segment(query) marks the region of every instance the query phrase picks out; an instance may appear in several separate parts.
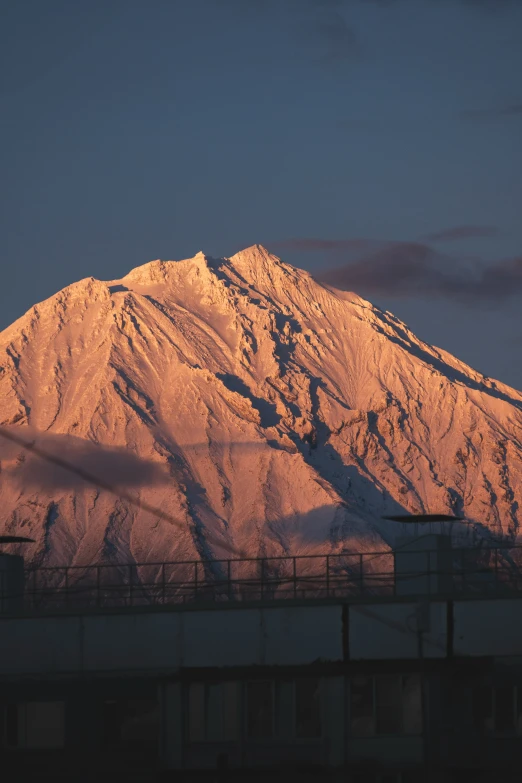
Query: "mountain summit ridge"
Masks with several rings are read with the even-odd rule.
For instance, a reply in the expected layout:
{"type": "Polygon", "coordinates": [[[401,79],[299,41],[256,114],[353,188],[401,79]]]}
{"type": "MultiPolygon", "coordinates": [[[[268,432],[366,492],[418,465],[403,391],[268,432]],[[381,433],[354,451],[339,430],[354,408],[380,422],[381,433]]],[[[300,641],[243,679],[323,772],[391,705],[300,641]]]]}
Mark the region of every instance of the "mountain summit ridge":
{"type": "Polygon", "coordinates": [[[200,252],[188,260],[147,262],[118,280],[103,282],[90,277],[69,286],[29,311],[0,334],[0,425],[11,428],[80,466],[87,465],[180,521],[177,526],[38,462],[9,443],[0,441],[0,532],[29,535],[37,541],[23,552],[36,563],[145,562],[229,556],[231,549],[257,556],[387,549],[395,534],[393,526],[380,518],[387,513],[435,511],[467,515],[481,535],[518,536],[522,487],[522,393],[477,372],[444,351],[418,340],[403,322],[358,296],[318,283],[311,274],[282,261],[258,244],[227,258],[215,259],[200,252]]]}

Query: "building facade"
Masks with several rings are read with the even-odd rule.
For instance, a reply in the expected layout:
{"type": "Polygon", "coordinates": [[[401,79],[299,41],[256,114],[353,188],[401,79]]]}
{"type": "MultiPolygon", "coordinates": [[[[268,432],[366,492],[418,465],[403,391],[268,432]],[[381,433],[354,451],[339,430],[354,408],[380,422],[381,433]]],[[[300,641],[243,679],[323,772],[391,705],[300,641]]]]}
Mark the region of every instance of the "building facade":
{"type": "Polygon", "coordinates": [[[511,589],[461,592],[439,585],[427,595],[415,570],[415,589],[395,586],[391,594],[364,593],[341,595],[337,586],[321,597],[302,597],[297,590],[284,601],[273,596],[247,600],[211,601],[205,591],[201,601],[111,607],[107,605],[30,608],[11,605],[0,616],[0,731],[3,767],[15,770],[23,779],[104,781],[127,780],[331,780],[376,783],[416,783],[422,781],[518,781],[522,767],[522,595],[511,589]]]}

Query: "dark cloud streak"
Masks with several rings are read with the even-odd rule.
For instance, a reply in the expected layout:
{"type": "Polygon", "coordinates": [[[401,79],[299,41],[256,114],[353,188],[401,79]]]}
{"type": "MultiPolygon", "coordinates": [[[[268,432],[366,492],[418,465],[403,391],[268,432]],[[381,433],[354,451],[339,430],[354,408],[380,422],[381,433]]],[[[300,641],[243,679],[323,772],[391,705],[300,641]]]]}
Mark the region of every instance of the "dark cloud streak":
{"type": "Polygon", "coordinates": [[[491,226],[482,226],[464,225],[454,227],[426,235],[419,239],[424,242],[432,242],[462,240],[476,238],[488,238],[497,236],[499,232],[497,227],[491,226]]]}
{"type": "Polygon", "coordinates": [[[112,492],[116,486],[119,492],[128,487],[137,488],[168,483],[171,479],[168,472],[162,464],[141,458],[128,449],[107,447],[69,435],[57,435],[40,432],[28,427],[14,429],[2,427],[0,431],[1,444],[0,455],[4,463],[2,472],[30,485],[58,490],[79,489],[90,483],[112,492]],[[10,465],[21,455],[14,448],[15,444],[21,446],[27,454],[15,467],[10,465]]]}
{"type": "Polygon", "coordinates": [[[486,267],[470,269],[463,268],[452,260],[441,256],[427,246],[420,243],[393,243],[375,253],[348,264],[330,269],[313,276],[319,281],[340,289],[358,292],[368,295],[389,296],[396,298],[440,298],[452,300],[470,306],[498,305],[509,298],[522,294],[522,256],[497,262],[486,267]]]}
{"type": "MultiPolygon", "coordinates": [[[[21,463],[24,483],[31,479],[35,486],[42,485],[48,488],[77,489],[90,485],[103,490],[139,509],[148,512],[182,530],[187,530],[187,523],[144,501],[124,487],[166,483],[171,481],[170,476],[156,463],[141,459],[128,450],[111,448],[68,436],[58,436],[39,433],[45,445],[37,444],[29,428],[24,428],[25,438],[21,434],[19,428],[0,427],[0,441],[22,448],[24,457],[26,452],[31,458],[28,465],[21,463]]],[[[205,538],[207,543],[216,545],[240,557],[246,556],[243,552],[226,541],[206,533],[205,538]]]]}
{"type": "Polygon", "coordinates": [[[515,103],[513,104],[485,109],[474,109],[462,111],[460,116],[464,119],[476,122],[506,118],[513,118],[522,117],[522,103],[515,103]]]}
{"type": "Polygon", "coordinates": [[[326,252],[363,251],[369,248],[373,244],[370,240],[354,238],[355,239],[335,239],[309,238],[292,238],[269,243],[270,247],[276,250],[284,250],[306,252],[315,252],[319,251],[326,252]]]}

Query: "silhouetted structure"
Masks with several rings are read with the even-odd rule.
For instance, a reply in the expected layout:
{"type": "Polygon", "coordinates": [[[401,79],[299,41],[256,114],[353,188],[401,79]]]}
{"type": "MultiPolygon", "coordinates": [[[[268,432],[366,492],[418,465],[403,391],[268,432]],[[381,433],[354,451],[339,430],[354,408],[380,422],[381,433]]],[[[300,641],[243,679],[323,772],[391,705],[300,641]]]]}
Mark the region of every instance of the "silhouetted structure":
{"type": "Polygon", "coordinates": [[[73,568],[29,571],[20,603],[14,608],[3,586],[0,653],[2,754],[24,779],[83,780],[195,780],[325,780],[412,783],[419,781],[509,781],[512,769],[522,769],[522,580],[519,568],[521,548],[453,551],[444,537],[433,534],[404,542],[395,552],[333,555],[323,557],[229,561],[219,564],[168,564],[114,568],[110,579],[97,567],[82,581],[73,568]]]}

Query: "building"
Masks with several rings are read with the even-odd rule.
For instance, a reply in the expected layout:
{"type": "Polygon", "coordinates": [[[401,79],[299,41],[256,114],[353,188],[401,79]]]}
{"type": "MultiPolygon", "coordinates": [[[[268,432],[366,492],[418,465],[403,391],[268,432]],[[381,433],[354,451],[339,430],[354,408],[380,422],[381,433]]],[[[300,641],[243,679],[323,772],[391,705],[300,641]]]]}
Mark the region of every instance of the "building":
{"type": "Polygon", "coordinates": [[[3,769],[13,769],[13,780],[143,781],[154,780],[248,780],[364,781],[370,783],[415,783],[422,781],[505,781],[519,779],[522,759],[522,583],[517,564],[518,548],[454,551],[443,536],[427,536],[406,543],[394,554],[345,555],[203,564],[166,564],[37,570],[21,577],[20,558],[0,555],[0,729],[3,769]]]}

